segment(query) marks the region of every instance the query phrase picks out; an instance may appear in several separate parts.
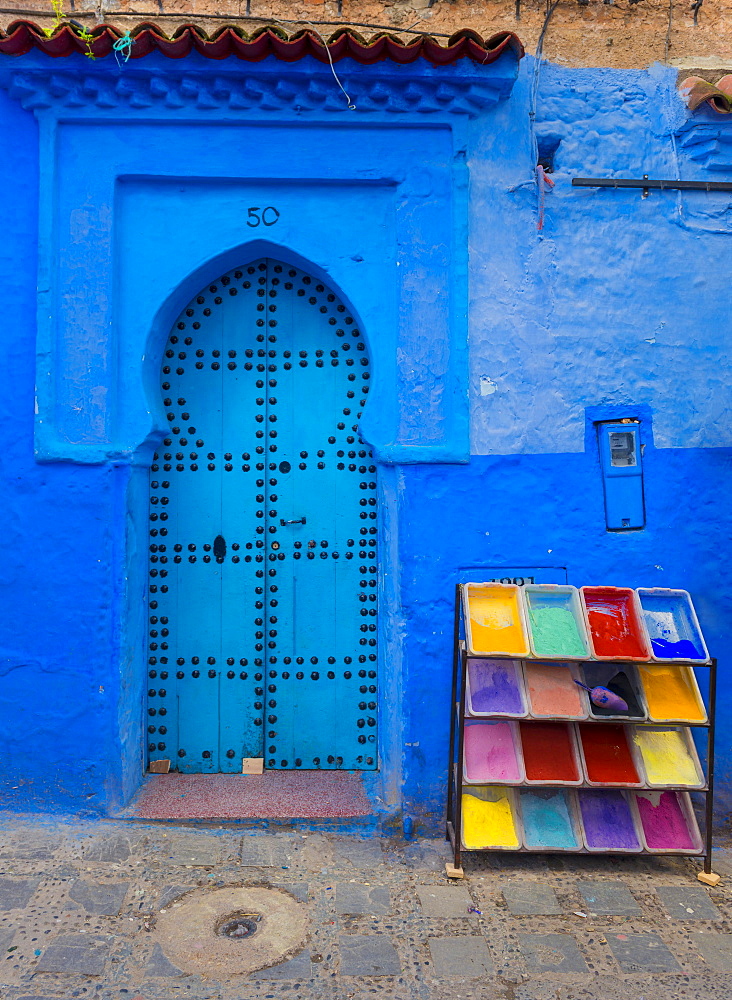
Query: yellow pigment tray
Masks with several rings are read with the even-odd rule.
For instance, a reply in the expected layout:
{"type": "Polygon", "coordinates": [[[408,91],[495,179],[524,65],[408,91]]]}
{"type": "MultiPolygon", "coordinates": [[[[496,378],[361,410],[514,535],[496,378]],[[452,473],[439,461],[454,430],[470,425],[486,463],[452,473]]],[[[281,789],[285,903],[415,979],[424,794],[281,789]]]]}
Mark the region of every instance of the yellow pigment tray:
{"type": "Polygon", "coordinates": [[[648,709],[648,720],[654,722],[702,723],[707,722],[707,715],[695,675],[691,667],[673,664],[636,664],[638,670],[648,709]]]}
{"type": "Polygon", "coordinates": [[[690,731],[685,727],[645,726],[633,726],[632,742],[642,761],[648,788],[679,787],[693,789],[704,788],[705,778],[690,731]]]}
{"type": "Polygon", "coordinates": [[[524,605],[521,590],[517,585],[494,583],[468,583],[463,586],[466,638],[468,653],[484,656],[496,655],[523,658],[531,655],[524,605]]]}
{"type": "Polygon", "coordinates": [[[472,786],[470,790],[462,793],[462,846],[467,850],[493,849],[508,850],[518,850],[522,842],[520,823],[514,789],[506,786],[472,786]]]}

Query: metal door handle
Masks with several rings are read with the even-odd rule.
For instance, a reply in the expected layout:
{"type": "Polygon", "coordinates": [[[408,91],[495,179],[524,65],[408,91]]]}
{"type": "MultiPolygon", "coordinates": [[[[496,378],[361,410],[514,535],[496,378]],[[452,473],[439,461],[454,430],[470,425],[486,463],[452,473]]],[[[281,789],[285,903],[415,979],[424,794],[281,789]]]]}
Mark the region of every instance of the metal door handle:
{"type": "Polygon", "coordinates": [[[300,523],[302,524],[306,524],[306,517],[304,516],[298,519],[288,520],[281,519],[280,521],[281,527],[289,524],[296,524],[300,523]]]}
{"type": "Polygon", "coordinates": [[[222,563],[225,561],[226,551],[226,543],[224,538],[222,535],[218,535],[215,539],[213,545],[213,552],[217,563],[222,563]]]}

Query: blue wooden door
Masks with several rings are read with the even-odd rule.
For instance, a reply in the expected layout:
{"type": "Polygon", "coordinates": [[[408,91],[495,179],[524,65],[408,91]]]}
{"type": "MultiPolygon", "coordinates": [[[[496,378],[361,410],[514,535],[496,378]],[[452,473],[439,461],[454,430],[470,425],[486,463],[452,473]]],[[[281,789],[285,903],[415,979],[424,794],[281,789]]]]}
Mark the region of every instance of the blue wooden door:
{"type": "Polygon", "coordinates": [[[190,772],[238,772],[243,757],[263,757],[268,768],[375,768],[377,704],[377,534],[376,469],[369,449],[358,437],[358,423],[370,389],[369,360],[362,335],[347,308],[325,284],[291,265],[264,259],[232,271],[208,286],[184,309],[169,336],[161,371],[161,389],[170,430],[150,467],[150,620],[148,710],[149,759],[171,759],[171,767],[190,772]]]}

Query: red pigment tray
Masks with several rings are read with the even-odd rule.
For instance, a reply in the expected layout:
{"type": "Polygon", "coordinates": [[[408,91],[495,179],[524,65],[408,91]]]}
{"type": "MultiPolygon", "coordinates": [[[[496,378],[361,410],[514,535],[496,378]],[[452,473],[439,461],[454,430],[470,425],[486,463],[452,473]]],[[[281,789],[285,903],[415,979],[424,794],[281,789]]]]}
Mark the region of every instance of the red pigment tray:
{"type": "Polygon", "coordinates": [[[564,723],[532,721],[528,722],[520,721],[519,725],[527,784],[578,785],[582,783],[583,777],[579,761],[579,756],[572,725],[564,723]]]}
{"type": "Polygon", "coordinates": [[[587,617],[591,642],[595,658],[619,660],[649,660],[651,655],[642,620],[640,607],[637,595],[632,589],[609,587],[581,587],[580,593],[587,617]]]}
{"type": "Polygon", "coordinates": [[[580,747],[582,751],[585,771],[589,784],[602,786],[643,787],[645,774],[637,762],[634,752],[628,740],[627,727],[620,725],[583,724],[579,723],[578,727],[580,747]]]}

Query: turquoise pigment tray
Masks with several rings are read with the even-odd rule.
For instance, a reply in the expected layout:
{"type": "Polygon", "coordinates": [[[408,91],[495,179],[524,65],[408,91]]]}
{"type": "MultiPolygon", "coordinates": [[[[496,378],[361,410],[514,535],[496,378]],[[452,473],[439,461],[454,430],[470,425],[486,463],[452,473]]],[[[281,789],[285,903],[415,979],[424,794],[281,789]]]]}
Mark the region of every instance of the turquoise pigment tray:
{"type": "Polygon", "coordinates": [[[585,659],[591,654],[584,617],[578,591],[574,586],[550,585],[527,585],[522,588],[526,607],[526,615],[530,628],[530,639],[533,655],[542,659],[577,660],[585,659]]]}

